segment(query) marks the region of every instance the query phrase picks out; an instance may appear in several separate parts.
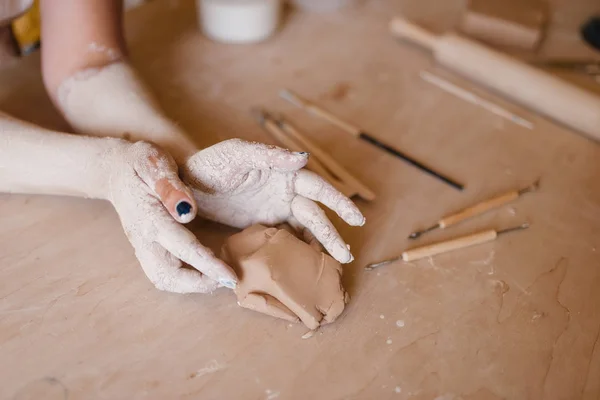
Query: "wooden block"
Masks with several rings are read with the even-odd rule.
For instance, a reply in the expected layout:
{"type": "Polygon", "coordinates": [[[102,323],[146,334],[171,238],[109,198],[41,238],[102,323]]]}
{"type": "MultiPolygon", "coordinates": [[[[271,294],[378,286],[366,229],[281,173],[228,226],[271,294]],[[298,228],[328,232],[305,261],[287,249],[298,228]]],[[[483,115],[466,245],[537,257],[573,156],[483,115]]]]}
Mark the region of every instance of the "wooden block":
{"type": "Polygon", "coordinates": [[[468,7],[459,24],[459,30],[463,33],[492,45],[530,50],[535,50],[541,42],[548,17],[545,5],[537,0],[470,0],[468,7]]]}

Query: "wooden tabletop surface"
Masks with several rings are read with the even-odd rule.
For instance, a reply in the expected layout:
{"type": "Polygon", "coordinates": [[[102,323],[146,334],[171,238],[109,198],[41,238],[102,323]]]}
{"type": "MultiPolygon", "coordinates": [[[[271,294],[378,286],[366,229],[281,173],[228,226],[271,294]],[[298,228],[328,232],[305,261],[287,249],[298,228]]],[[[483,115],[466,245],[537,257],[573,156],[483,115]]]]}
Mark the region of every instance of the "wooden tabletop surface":
{"type": "MultiPolygon", "coordinates": [[[[309,339],[301,339],[307,329],[238,308],[233,294],[224,288],[211,295],[176,295],[156,291],[145,277],[108,202],[58,197],[0,195],[0,399],[424,399],[452,400],[541,399],[599,399],[600,393],[600,152],[598,144],[482,90],[476,92],[534,122],[534,130],[523,128],[444,92],[418,78],[421,71],[429,71],[471,90],[469,83],[435,66],[429,54],[415,47],[394,41],[387,33],[388,19],[399,11],[438,30],[449,27],[460,12],[460,1],[371,1],[357,9],[330,15],[291,13],[274,39],[258,45],[230,46],[210,42],[198,32],[193,1],[155,1],[128,13],[126,23],[132,61],[158,96],[166,111],[205,146],[232,137],[273,142],[250,117],[249,108],[259,105],[285,113],[316,142],[376,191],[378,198],[370,203],[356,200],[369,221],[363,228],[350,228],[331,218],[352,247],[357,260],[345,268],[344,283],[353,298],[342,317],[309,339]],[[413,263],[400,263],[371,272],[363,271],[365,264],[398,254],[411,243],[405,238],[414,229],[423,228],[445,214],[507,190],[526,186],[541,177],[541,189],[506,207],[446,231],[434,232],[422,239],[422,244],[488,228],[503,228],[531,221],[532,228],[483,245],[413,263]],[[462,193],[280,100],[276,93],[286,86],[467,185],[462,193]]],[[[37,54],[0,70],[0,109],[50,128],[67,129],[44,93],[37,54]]],[[[554,0],[550,33],[541,53],[556,56],[594,56],[577,38],[577,26],[600,8],[594,0],[554,0]]],[[[192,228],[205,243],[217,249],[232,229],[197,220],[192,228]]],[[[587,78],[571,77],[576,85],[589,83],[587,78]]]]}

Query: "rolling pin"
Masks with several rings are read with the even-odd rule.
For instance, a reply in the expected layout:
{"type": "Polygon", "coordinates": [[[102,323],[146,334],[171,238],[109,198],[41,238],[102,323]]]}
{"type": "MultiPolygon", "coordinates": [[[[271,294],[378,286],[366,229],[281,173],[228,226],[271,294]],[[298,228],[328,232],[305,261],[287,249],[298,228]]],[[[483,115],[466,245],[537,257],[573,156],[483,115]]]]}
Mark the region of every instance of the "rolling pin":
{"type": "Polygon", "coordinates": [[[432,51],[436,60],[443,66],[449,68],[479,84],[492,89],[506,97],[532,110],[583,133],[596,140],[600,140],[600,98],[591,93],[572,85],[538,69],[525,64],[511,57],[488,48],[471,40],[452,34],[438,36],[416,25],[401,18],[394,18],[389,27],[394,36],[414,42],[432,51]]]}
{"type": "Polygon", "coordinates": [[[484,201],[454,213],[441,219],[434,225],[426,229],[414,232],[409,235],[409,239],[416,239],[428,232],[438,229],[444,229],[459,223],[470,218],[480,215],[509,203],[515,200],[524,194],[536,191],[539,187],[539,180],[528,187],[518,190],[513,190],[484,201]]]}
{"type": "Polygon", "coordinates": [[[456,250],[457,250],[493,241],[500,235],[529,228],[529,223],[524,224],[516,227],[498,231],[492,229],[442,242],[410,249],[403,252],[401,256],[388,260],[377,263],[366,265],[365,270],[372,270],[384,266],[400,260],[407,262],[413,261],[456,250]]]}

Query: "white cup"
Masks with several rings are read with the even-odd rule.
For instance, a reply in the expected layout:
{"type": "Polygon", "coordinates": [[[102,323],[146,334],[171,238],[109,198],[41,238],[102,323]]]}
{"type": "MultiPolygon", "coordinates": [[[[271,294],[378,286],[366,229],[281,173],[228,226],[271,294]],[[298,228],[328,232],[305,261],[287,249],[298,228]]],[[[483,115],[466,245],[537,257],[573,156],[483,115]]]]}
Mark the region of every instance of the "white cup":
{"type": "Polygon", "coordinates": [[[264,40],[271,36],[276,30],[280,21],[281,0],[197,0],[197,11],[201,27],[205,35],[213,40],[228,43],[252,43],[264,40]]]}

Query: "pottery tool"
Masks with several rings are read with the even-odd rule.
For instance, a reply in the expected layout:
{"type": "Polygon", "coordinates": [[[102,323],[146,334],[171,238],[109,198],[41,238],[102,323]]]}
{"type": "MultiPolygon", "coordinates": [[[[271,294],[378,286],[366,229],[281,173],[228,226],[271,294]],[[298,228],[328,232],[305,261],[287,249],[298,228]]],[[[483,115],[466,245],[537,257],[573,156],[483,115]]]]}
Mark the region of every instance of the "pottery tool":
{"type": "Polygon", "coordinates": [[[376,196],[374,192],[350,173],[334,159],[316,145],[297,129],[287,120],[280,116],[276,116],[276,123],[288,136],[296,141],[305,149],[318,159],[320,163],[345,184],[355,190],[361,198],[370,201],[374,200],[376,196]]]}
{"type": "Polygon", "coordinates": [[[598,82],[600,82],[600,61],[594,60],[561,59],[544,59],[540,60],[534,60],[530,62],[530,64],[541,67],[561,69],[566,71],[584,74],[594,79],[598,82]]]}
{"type": "Polygon", "coordinates": [[[394,18],[390,25],[390,30],[395,37],[406,39],[433,51],[434,57],[440,64],[457,72],[479,84],[483,85],[539,113],[590,136],[594,139],[600,140],[600,97],[561,80],[541,70],[535,68],[511,57],[470,40],[454,34],[436,35],[401,18],[394,18]]]}
{"type": "Polygon", "coordinates": [[[515,200],[524,194],[536,191],[539,187],[539,180],[524,189],[511,191],[484,201],[445,217],[440,220],[434,225],[421,231],[414,232],[409,235],[409,239],[416,239],[428,232],[438,229],[444,229],[450,226],[455,225],[467,219],[480,215],[489,211],[500,207],[515,200]]]}
{"type": "Polygon", "coordinates": [[[466,10],[462,16],[459,26],[460,31],[474,38],[490,44],[527,50],[535,50],[541,42],[548,19],[547,7],[540,1],[524,0],[470,0],[466,10]]]}
{"type": "Polygon", "coordinates": [[[364,268],[367,270],[372,270],[395,262],[401,260],[408,262],[418,260],[423,258],[430,257],[444,253],[469,247],[476,245],[494,241],[498,236],[517,231],[523,230],[529,228],[530,224],[526,223],[519,226],[498,231],[492,229],[457,238],[450,240],[411,249],[404,251],[401,256],[388,260],[368,265],[364,268]]]}
{"type": "MultiPolygon", "coordinates": [[[[300,152],[305,151],[312,152],[308,147],[298,142],[286,134],[278,124],[274,116],[262,109],[253,109],[252,113],[262,127],[287,149],[300,152]]],[[[316,154],[311,154],[306,166],[306,168],[321,176],[347,197],[351,198],[360,193],[357,189],[334,176],[327,170],[316,154]]]]}
{"type": "Polygon", "coordinates": [[[419,76],[425,81],[447,92],[452,94],[461,99],[473,104],[477,105],[490,112],[514,123],[529,129],[533,129],[533,123],[503,108],[498,105],[486,100],[475,94],[435,75],[425,71],[422,71],[419,76]]]}
{"type": "Polygon", "coordinates": [[[363,140],[401,159],[424,172],[435,177],[458,190],[463,190],[464,186],[449,178],[442,174],[437,172],[411,157],[404,153],[382,142],[355,126],[342,120],[334,115],[303,98],[288,89],[285,89],[280,92],[280,97],[299,107],[304,109],[314,115],[326,120],[336,126],[358,138],[363,140]]]}

